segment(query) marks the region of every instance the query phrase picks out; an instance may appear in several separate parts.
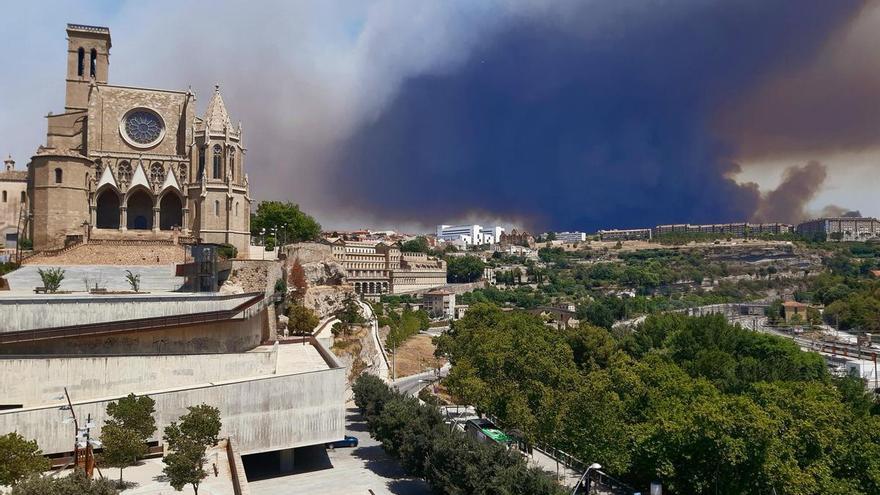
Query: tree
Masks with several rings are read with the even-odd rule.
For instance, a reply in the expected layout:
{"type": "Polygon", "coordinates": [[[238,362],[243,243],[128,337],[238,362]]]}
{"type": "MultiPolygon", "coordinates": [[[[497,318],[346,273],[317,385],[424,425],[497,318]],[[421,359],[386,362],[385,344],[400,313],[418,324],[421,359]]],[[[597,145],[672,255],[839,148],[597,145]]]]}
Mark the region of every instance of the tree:
{"type": "Polygon", "coordinates": [[[133,393],[116,401],[108,404],[106,410],[109,417],[106,424],[134,431],[138,435],[142,442],[146,443],[156,430],[155,416],[155,401],[148,396],[137,396],[133,393]]]}
{"type": "Polygon", "coordinates": [[[194,493],[197,495],[199,486],[201,482],[207,475],[204,469],[204,462],[205,448],[196,444],[189,442],[184,442],[179,444],[174,452],[170,453],[164,457],[163,461],[166,465],[163,472],[168,478],[170,484],[175,490],[180,491],[188,484],[193,486],[194,493]]]}
{"type": "Polygon", "coordinates": [[[408,241],[402,242],[400,250],[403,252],[410,252],[427,253],[431,250],[427,240],[424,236],[419,236],[415,238],[408,241]]]}
{"type": "Polygon", "coordinates": [[[12,486],[31,475],[40,473],[50,468],[50,462],[44,457],[35,440],[27,440],[16,432],[13,432],[0,436],[0,485],[12,486]]]}
{"type": "Polygon", "coordinates": [[[163,461],[166,465],[162,472],[168,477],[171,485],[178,491],[188,484],[192,486],[196,495],[201,482],[207,475],[203,468],[205,453],[208,447],[215,445],[219,440],[218,436],[222,426],[218,408],[202,404],[197,406],[188,406],[188,412],[179,418],[179,422],[172,422],[165,430],[164,439],[173,452],[165,456],[163,461]]]}
{"type": "Polygon", "coordinates": [[[469,283],[477,281],[482,277],[485,265],[481,259],[475,256],[462,256],[452,257],[447,260],[447,281],[451,283],[469,283]]]}
{"type": "Polygon", "coordinates": [[[125,278],[134,292],[139,292],[140,284],[140,274],[133,274],[130,269],[125,271],[126,275],[125,278]]]}
{"type": "Polygon", "coordinates": [[[307,335],[312,333],[320,321],[314,311],[301,304],[296,304],[289,307],[288,312],[288,328],[292,335],[307,335]]]}
{"type": "Polygon", "coordinates": [[[288,277],[293,291],[294,297],[301,300],[303,298],[308,287],[308,281],[306,277],[304,269],[298,258],[296,258],[291,266],[288,277]]]}
{"type": "Polygon", "coordinates": [[[90,479],[81,469],[76,469],[73,473],[67,476],[60,477],[40,476],[36,475],[30,477],[13,487],[10,495],[117,495],[118,491],[109,480],[90,479]]]}
{"type": "Polygon", "coordinates": [[[218,436],[222,426],[219,411],[216,407],[205,404],[187,407],[189,412],[180,417],[179,424],[173,421],[165,430],[165,438],[173,449],[178,441],[191,441],[207,448],[215,445],[219,440],[218,436]]]}
{"type": "Polygon", "coordinates": [[[49,268],[45,270],[38,268],[38,273],[41,279],[44,288],[50,293],[56,293],[65,277],[65,270],[59,267],[55,268],[49,268]]]}
{"type": "Polygon", "coordinates": [[[147,446],[137,431],[112,424],[108,424],[101,430],[101,438],[103,445],[103,453],[100,459],[109,466],[119,468],[120,472],[119,481],[121,487],[123,480],[123,469],[133,465],[137,462],[137,459],[147,454],[147,446]]]}
{"type": "Polygon", "coordinates": [[[255,235],[260,235],[264,229],[266,234],[273,233],[277,227],[279,237],[285,243],[289,243],[315,240],[320,236],[321,230],[320,224],[307,214],[301,211],[298,205],[289,202],[271,201],[263,201],[258,206],[256,212],[251,219],[251,232],[255,235]]]}
{"type": "Polygon", "coordinates": [[[339,320],[342,332],[347,335],[353,325],[358,325],[362,324],[366,321],[361,314],[361,309],[353,295],[350,294],[344,299],[343,306],[335,315],[339,320]]]}

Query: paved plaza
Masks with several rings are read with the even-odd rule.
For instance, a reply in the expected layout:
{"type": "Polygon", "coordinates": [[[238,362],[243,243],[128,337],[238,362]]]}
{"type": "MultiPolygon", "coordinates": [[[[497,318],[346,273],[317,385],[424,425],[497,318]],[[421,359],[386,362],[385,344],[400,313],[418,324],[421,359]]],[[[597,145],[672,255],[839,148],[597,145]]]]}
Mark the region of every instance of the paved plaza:
{"type": "Polygon", "coordinates": [[[346,413],[346,435],[358,437],[359,447],[327,450],[319,446],[296,450],[296,470],[293,474],[282,476],[272,474],[274,458],[270,456],[245,458],[245,464],[248,474],[250,493],[264,495],[285,495],[308,494],[337,495],[426,495],[431,492],[424,481],[406,476],[396,461],[383,451],[380,443],[370,437],[366,424],[355,408],[349,408],[346,413]]]}

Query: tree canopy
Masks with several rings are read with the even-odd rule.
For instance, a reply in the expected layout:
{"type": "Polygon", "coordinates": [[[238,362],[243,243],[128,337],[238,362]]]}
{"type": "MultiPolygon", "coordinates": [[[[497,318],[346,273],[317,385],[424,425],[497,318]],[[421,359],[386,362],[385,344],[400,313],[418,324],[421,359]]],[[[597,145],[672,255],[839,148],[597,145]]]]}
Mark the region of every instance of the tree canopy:
{"type": "Polygon", "coordinates": [[[468,255],[464,256],[453,256],[447,257],[447,281],[451,283],[468,283],[477,281],[483,276],[483,272],[485,265],[481,259],[475,256],[468,255]]]}
{"type": "Polygon", "coordinates": [[[290,202],[270,201],[263,201],[258,204],[255,214],[251,217],[251,233],[258,236],[264,228],[267,236],[277,227],[279,240],[288,243],[299,242],[318,239],[321,232],[321,226],[315,219],[300,210],[299,206],[290,202]]]}
{"type": "Polygon", "coordinates": [[[652,316],[634,330],[609,330],[588,326],[559,331],[544,324],[538,317],[515,311],[503,311],[491,305],[473,304],[463,319],[455,322],[448,333],[438,338],[437,353],[447,356],[454,367],[445,382],[453,396],[497,417],[504,428],[521,430],[528,438],[545,441],[587,462],[596,462],[638,488],[659,480],[671,494],[745,494],[880,493],[880,416],[861,379],[832,379],[820,355],[804,352],[787,339],[749,331],[726,322],[722,316],[690,317],[674,314],[652,316]]]}
{"type": "Polygon", "coordinates": [[[0,436],[0,485],[12,486],[31,475],[40,473],[50,468],[50,462],[44,457],[35,440],[27,440],[15,431],[0,436]]]}

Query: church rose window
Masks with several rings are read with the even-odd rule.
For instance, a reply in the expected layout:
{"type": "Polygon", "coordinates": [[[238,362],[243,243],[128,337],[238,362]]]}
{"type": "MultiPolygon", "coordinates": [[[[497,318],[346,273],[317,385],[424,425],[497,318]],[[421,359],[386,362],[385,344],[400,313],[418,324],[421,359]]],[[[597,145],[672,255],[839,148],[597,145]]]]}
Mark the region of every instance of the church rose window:
{"type": "Polygon", "coordinates": [[[162,120],[155,112],[145,109],[137,109],[127,113],[123,120],[123,132],[129,143],[138,146],[150,146],[155,144],[163,137],[164,127],[162,120]]]}

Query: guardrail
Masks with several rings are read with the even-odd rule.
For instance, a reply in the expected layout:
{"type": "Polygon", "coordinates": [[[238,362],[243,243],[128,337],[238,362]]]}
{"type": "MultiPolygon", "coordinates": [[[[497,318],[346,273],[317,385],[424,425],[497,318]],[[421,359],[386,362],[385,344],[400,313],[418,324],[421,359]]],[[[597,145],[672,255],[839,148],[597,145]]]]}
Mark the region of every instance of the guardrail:
{"type": "Polygon", "coordinates": [[[239,458],[236,454],[232,444],[232,438],[228,437],[226,445],[227,461],[229,466],[234,495],[245,495],[249,494],[247,483],[245,472],[239,473],[239,468],[244,468],[238,461],[239,458]]]}
{"type": "Polygon", "coordinates": [[[228,320],[242,312],[248,318],[256,311],[247,311],[253,306],[261,302],[264,298],[264,293],[254,293],[249,299],[231,309],[181,315],[155,317],[107,322],[73,325],[51,328],[24,330],[0,333],[0,345],[63,338],[111,334],[154,329],[172,326],[180,326],[207,323],[228,320]]]}

